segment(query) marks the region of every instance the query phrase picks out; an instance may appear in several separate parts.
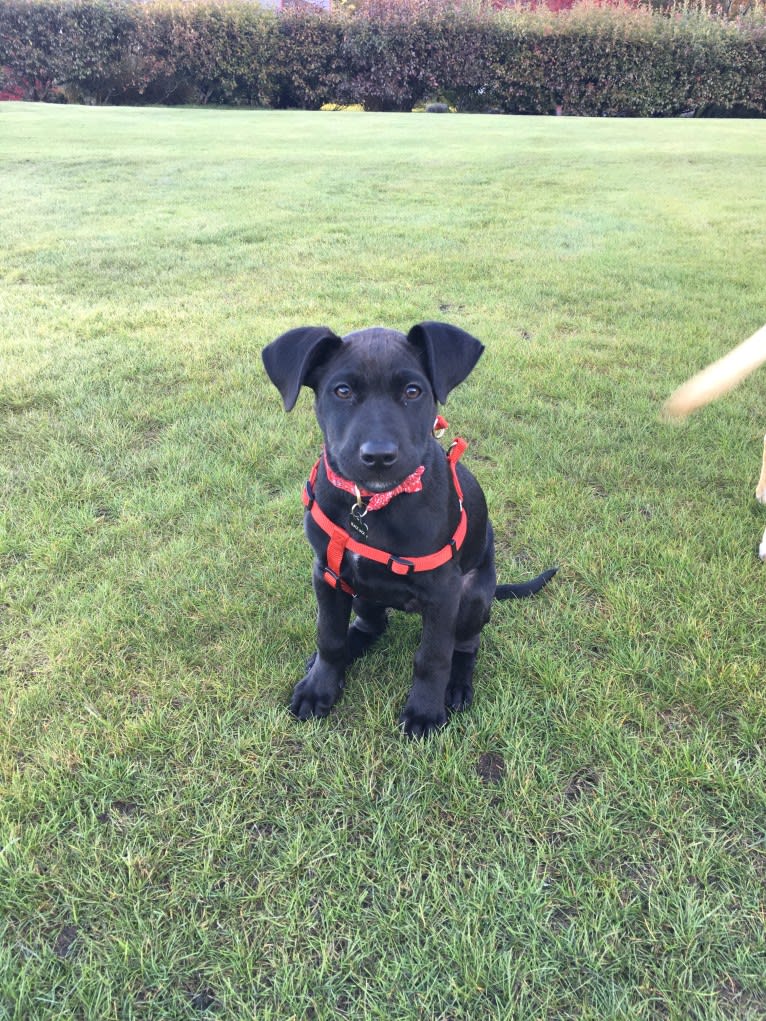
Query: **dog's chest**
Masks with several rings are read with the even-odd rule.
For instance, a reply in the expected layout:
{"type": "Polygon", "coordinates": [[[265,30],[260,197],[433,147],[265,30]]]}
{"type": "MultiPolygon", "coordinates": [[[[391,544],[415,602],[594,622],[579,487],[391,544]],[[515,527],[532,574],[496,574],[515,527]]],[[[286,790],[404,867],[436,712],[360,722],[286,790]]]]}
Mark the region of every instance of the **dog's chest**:
{"type": "Polygon", "coordinates": [[[413,583],[406,578],[397,577],[384,567],[366,559],[355,553],[347,552],[345,558],[343,576],[359,597],[407,612],[417,613],[422,611],[422,605],[413,583]]]}
{"type": "MultiPolygon", "coordinates": [[[[332,491],[319,493],[320,506],[337,529],[320,527],[308,512],[305,523],[306,533],[321,566],[329,568],[331,576],[339,574],[345,586],[362,599],[407,612],[422,613],[427,602],[432,601],[433,587],[446,581],[444,574],[437,582],[437,566],[419,567],[406,574],[406,559],[423,559],[444,547],[446,538],[454,528],[454,523],[427,506],[424,511],[422,500],[406,494],[396,496],[396,503],[379,510],[356,515],[353,500],[346,504],[332,491]]],[[[438,570],[442,573],[447,568],[442,565],[438,570]]]]}

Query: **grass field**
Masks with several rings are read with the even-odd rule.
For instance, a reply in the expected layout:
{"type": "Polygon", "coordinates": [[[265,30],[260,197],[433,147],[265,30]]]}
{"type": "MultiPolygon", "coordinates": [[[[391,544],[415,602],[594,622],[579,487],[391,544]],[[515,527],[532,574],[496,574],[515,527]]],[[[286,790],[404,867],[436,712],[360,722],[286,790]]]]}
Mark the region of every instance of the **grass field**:
{"type": "Polygon", "coordinates": [[[62,108],[6,104],[0,107],[0,669],[0,1019],[42,1019],[429,1019],[762,1019],[766,1014],[766,570],[754,554],[766,517],[753,497],[766,421],[766,372],[677,428],[659,421],[659,406],[679,382],[766,322],[766,122],[599,120],[62,108]],[[313,641],[314,613],[298,491],[319,446],[308,394],[288,419],[261,368],[259,349],[288,326],[320,322],[342,332],[377,322],[400,328],[434,317],[457,322],[488,345],[480,366],[446,407],[452,430],[471,440],[466,462],[483,481],[498,535],[500,579],[521,580],[556,561],[559,576],[535,601],[497,607],[480,653],[476,704],[429,743],[407,743],[397,731],[419,622],[399,616],[380,647],[353,668],[343,702],[325,722],[297,725],[284,708],[313,641]]]}

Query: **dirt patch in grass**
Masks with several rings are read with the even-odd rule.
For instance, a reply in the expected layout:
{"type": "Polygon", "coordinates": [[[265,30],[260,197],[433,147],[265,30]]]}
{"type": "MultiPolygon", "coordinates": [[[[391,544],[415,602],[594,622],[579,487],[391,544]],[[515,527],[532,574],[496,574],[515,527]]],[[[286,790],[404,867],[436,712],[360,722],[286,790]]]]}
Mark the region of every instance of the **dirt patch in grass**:
{"type": "Polygon", "coordinates": [[[505,761],[501,755],[497,753],[488,752],[481,755],[476,764],[476,770],[477,774],[483,783],[488,785],[493,784],[499,784],[505,775],[506,767],[505,761]]]}
{"type": "Polygon", "coordinates": [[[65,959],[69,957],[79,935],[79,931],[78,927],[72,924],[66,924],[59,932],[53,945],[53,952],[58,959],[65,959]]]}

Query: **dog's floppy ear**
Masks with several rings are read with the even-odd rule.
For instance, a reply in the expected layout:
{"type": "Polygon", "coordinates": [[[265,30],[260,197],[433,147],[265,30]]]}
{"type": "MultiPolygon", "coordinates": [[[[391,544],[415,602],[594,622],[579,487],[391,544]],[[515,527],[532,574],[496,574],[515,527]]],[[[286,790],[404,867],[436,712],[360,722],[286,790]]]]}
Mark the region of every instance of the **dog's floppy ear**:
{"type": "Polygon", "coordinates": [[[439,403],[444,403],[449,392],[467,377],[476,364],[484,349],[483,345],[469,333],[455,326],[439,322],[424,322],[412,327],[407,339],[423,352],[426,369],[431,381],[436,398],[439,403]]]}
{"type": "Polygon", "coordinates": [[[306,326],[293,329],[283,334],[265,347],[262,352],[264,366],[270,379],[281,393],[286,411],[291,411],[296,402],[301,386],[309,382],[310,373],[324,360],[332,354],[341,343],[341,339],[326,327],[310,327],[306,326]]]}

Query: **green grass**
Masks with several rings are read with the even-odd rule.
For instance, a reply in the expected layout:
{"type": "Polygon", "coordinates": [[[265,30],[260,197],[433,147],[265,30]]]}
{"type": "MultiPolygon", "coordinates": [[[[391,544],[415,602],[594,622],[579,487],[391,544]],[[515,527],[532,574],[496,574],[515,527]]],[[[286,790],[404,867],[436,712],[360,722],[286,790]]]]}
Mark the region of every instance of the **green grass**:
{"type": "Polygon", "coordinates": [[[766,421],[766,376],[762,373],[679,428],[659,421],[660,402],[689,375],[765,322],[766,124],[759,122],[628,121],[64,108],[0,106],[0,668],[0,1018],[17,1019],[441,1019],[761,1019],[766,1011],[765,570],[754,553],[766,519],[753,497],[766,421]],[[343,332],[376,322],[403,328],[428,317],[453,320],[487,343],[485,358],[446,408],[452,430],[472,441],[465,461],[483,480],[497,530],[500,578],[518,581],[557,561],[559,577],[533,602],[497,607],[481,648],[476,705],[428,743],[406,743],[395,726],[408,686],[418,620],[399,616],[381,646],[353,669],[343,702],[326,722],[297,725],[284,708],[313,640],[314,612],[298,490],[319,445],[308,394],[288,419],[261,369],[259,348],[290,325],[321,322],[343,332]]]}

